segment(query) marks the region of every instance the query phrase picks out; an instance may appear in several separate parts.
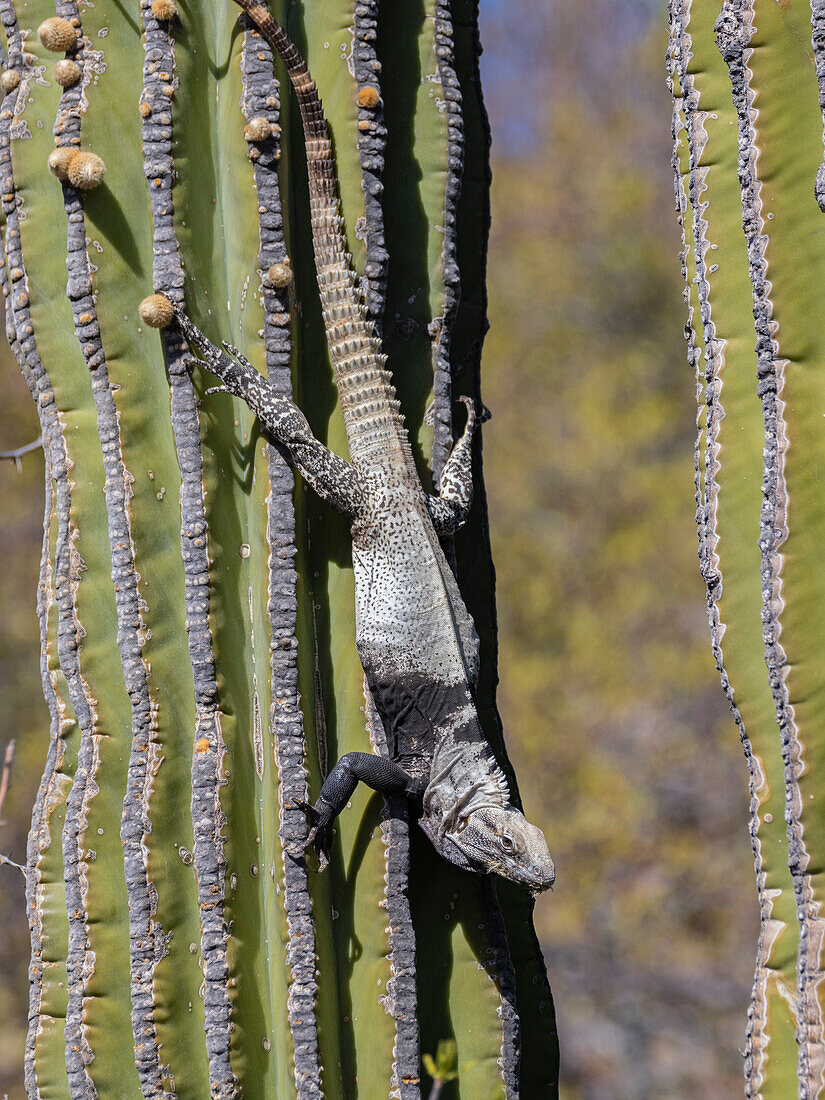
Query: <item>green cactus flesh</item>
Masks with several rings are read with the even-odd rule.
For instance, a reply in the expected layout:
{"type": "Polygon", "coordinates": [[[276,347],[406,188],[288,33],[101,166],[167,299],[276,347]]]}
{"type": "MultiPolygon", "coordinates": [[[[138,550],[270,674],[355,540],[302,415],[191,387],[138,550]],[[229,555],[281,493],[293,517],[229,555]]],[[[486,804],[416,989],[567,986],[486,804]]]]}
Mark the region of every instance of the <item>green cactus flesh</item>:
{"type": "MultiPolygon", "coordinates": [[[[420,1097],[429,1080],[420,1057],[454,1040],[458,1078],[445,1086],[445,1097],[555,1095],[558,1067],[552,1000],[533,928],[531,902],[521,891],[462,873],[440,861],[399,805],[360,789],[339,821],[333,866],[320,877],[293,855],[307,828],[299,806],[339,754],[384,743],[367,709],[354,641],[353,587],[346,525],[299,484],[244,405],[225,395],[206,396],[208,375],[187,370],[188,350],[173,330],[159,334],[139,320],[138,305],[154,288],[183,305],[208,335],[235,343],[284,392],[295,392],[320,439],[347,454],[315,291],[302,139],[296,111],[276,79],[269,48],[232,5],[182,0],[175,18],[161,21],[146,0],[130,9],[60,0],[55,13],[76,26],[81,82],[61,90],[34,29],[56,9],[43,0],[0,0],[6,65],[23,77],[0,113],[6,329],[40,413],[47,460],[47,509],[39,603],[43,680],[52,725],[29,845],[28,892],[33,957],[26,1082],[29,1097],[162,1097],[420,1097]],[[93,151],[106,163],[103,183],[84,192],[51,176],[45,164],[55,144],[93,151]],[[272,287],[264,273],[290,258],[293,289],[272,287]],[[246,140],[244,126],[263,115],[272,136],[246,140]]],[[[309,62],[330,118],[350,248],[388,352],[423,478],[440,468],[452,438],[451,391],[476,393],[483,331],[487,135],[478,91],[475,5],[465,0],[408,7],[339,2],[277,11],[309,62]],[[435,431],[422,419],[434,393],[435,431]]],[[[455,541],[454,558],[482,639],[480,708],[490,740],[509,769],[495,709],[495,606],[482,493],[467,533],[455,541]]]]}

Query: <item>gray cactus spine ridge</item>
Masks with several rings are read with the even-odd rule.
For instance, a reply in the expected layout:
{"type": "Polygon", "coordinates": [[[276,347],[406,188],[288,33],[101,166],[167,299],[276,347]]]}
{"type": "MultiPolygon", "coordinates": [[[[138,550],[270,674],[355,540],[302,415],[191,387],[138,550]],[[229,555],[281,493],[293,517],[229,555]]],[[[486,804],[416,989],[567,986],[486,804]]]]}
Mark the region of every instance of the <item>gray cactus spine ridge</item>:
{"type": "MultiPolygon", "coordinates": [[[[229,1036],[232,1025],[227,954],[229,933],[225,913],[226,865],[220,791],[226,746],[221,728],[212,633],[210,623],[209,559],[198,414],[192,381],[187,370],[185,346],[178,333],[165,332],[164,348],[171,389],[171,420],[181,473],[181,556],[184,570],[188,649],[194,678],[195,702],[195,743],[208,751],[193,750],[191,772],[193,839],[193,858],[198,899],[204,976],[203,1013],[210,1088],[214,1099],[227,1100],[237,1094],[237,1081],[231,1065],[229,1036]]],[[[174,301],[183,301],[183,271],[174,226],[172,188],[174,177],[172,117],[162,72],[175,76],[174,42],[167,23],[153,16],[151,0],[141,0],[141,13],[145,32],[142,101],[151,109],[142,122],[143,157],[151,158],[153,179],[160,180],[160,186],[149,186],[153,233],[153,281],[174,301]]]]}
{"type": "MultiPolygon", "coordinates": [[[[293,1076],[298,1100],[320,1100],[323,1095],[316,1004],[318,991],[315,924],[306,861],[292,858],[287,852],[301,842],[306,831],[305,816],[297,805],[308,797],[305,732],[298,689],[297,600],[294,475],[285,457],[272,445],[268,447],[269,493],[267,500],[267,538],[270,545],[267,607],[272,639],[281,643],[270,645],[271,697],[270,728],[277,774],[278,832],[282,839],[281,862],[283,901],[290,940],[288,963],[291,980],[286,1004],[292,1041],[293,1076]]],[[[258,149],[253,168],[258,208],[260,250],[257,264],[262,271],[286,258],[278,174],[280,150],[274,139],[258,149]]],[[[280,99],[269,47],[253,24],[245,32],[241,58],[243,90],[242,106],[246,119],[265,116],[274,128],[280,122],[280,99]]],[[[275,391],[285,397],[291,394],[292,331],[289,322],[289,289],[263,288],[267,378],[275,391]]]]}

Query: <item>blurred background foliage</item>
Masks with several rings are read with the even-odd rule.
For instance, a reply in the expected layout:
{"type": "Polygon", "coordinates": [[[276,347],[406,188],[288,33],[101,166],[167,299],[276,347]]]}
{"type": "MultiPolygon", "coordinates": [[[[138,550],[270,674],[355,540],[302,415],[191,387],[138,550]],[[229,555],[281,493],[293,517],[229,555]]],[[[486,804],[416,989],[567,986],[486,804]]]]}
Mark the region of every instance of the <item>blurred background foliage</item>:
{"type": "MultiPolygon", "coordinates": [[[[529,815],[546,828],[559,869],[556,893],[540,898],[536,915],[558,1010],[565,1100],[740,1096],[743,1037],[758,925],[747,814],[745,765],[711,657],[693,518],[694,385],[685,360],[678,231],[673,210],[669,99],[664,80],[665,10],[656,0],[482,0],[483,75],[493,131],[493,222],[489,262],[490,322],[484,358],[484,399],[495,415],[484,431],[485,464],[498,583],[501,659],[500,702],[509,746],[529,815]]],[[[28,818],[48,737],[39,681],[35,590],[42,517],[42,455],[26,456],[22,471],[0,463],[0,748],[16,737],[15,775],[2,815],[0,850],[22,862],[28,818]]],[[[0,1093],[21,1100],[27,942],[21,876],[0,866],[0,1093]]],[[[0,450],[27,443],[37,435],[35,412],[12,358],[3,351],[0,450]]]]}

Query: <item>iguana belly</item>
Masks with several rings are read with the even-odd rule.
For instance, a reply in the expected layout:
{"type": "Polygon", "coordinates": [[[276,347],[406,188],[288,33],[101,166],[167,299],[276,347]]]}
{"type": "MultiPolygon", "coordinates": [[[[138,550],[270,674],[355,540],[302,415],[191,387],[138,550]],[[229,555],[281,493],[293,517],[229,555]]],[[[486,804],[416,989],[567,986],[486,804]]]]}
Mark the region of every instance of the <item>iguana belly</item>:
{"type": "Polygon", "coordinates": [[[391,757],[420,773],[419,761],[430,761],[437,742],[446,732],[459,733],[468,722],[477,736],[478,723],[471,688],[478,665],[478,637],[436,538],[428,532],[429,517],[401,508],[383,519],[380,529],[360,531],[352,544],[356,589],[356,643],[373,697],[384,723],[391,757]]]}

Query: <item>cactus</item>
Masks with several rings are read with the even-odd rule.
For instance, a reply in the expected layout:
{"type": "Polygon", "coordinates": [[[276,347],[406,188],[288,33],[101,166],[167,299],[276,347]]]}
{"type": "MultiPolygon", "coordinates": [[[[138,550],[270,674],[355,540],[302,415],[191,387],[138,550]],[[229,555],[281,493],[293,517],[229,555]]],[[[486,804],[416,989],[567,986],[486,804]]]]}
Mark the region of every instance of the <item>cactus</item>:
{"type": "Polygon", "coordinates": [[[713,650],[740,733],[750,773],[750,831],[754,847],[761,925],[747,1035],[745,1070],[747,1096],[816,1098],[825,1092],[825,1037],[823,1033],[822,796],[817,784],[822,684],[820,631],[825,599],[819,564],[822,497],[817,474],[822,431],[825,334],[821,319],[823,183],[821,102],[825,108],[825,64],[821,3],[726,0],[722,6],[709,0],[672,0],[669,68],[673,85],[677,207],[683,224],[690,360],[696,368],[700,411],[697,450],[697,508],[701,572],[706,583],[713,650]]]}
{"type": "MultiPolygon", "coordinates": [[[[4,39],[0,149],[4,224],[2,267],[8,337],[39,411],[46,456],[46,512],[38,603],[44,691],[51,719],[45,767],[33,814],[27,862],[31,995],[25,1074],[28,1097],[315,1097],[454,1096],[554,1095],[559,1073],[552,1001],[532,923],[532,902],[520,889],[458,872],[440,861],[397,806],[360,791],[339,824],[334,863],[323,877],[289,854],[307,826],[298,806],[336,756],[381,738],[365,707],[354,635],[349,536],[341,521],[301,486],[243,406],[189,376],[181,337],[153,330],[137,307],[155,289],[186,305],[196,323],[235,342],[285,392],[293,387],[319,438],[345,450],[315,289],[300,129],[288,96],[281,96],[267,45],[228,2],[142,0],[133,6],[0,0],[4,39]],[[456,1050],[450,1078],[427,1075],[444,1049],[456,1050]]],[[[361,0],[276,11],[308,59],[330,117],[351,250],[384,339],[421,471],[439,470],[452,440],[451,393],[476,393],[483,333],[488,136],[478,88],[476,10],[471,0],[427,0],[419,9],[361,0]],[[431,396],[436,400],[433,432],[422,421],[431,396]]],[[[509,769],[495,707],[495,615],[484,502],[480,493],[472,522],[453,547],[459,578],[482,639],[481,712],[504,768],[509,769]]]]}

